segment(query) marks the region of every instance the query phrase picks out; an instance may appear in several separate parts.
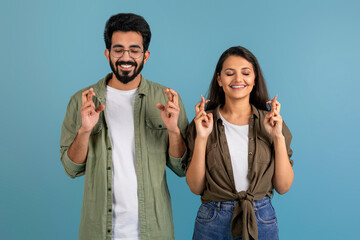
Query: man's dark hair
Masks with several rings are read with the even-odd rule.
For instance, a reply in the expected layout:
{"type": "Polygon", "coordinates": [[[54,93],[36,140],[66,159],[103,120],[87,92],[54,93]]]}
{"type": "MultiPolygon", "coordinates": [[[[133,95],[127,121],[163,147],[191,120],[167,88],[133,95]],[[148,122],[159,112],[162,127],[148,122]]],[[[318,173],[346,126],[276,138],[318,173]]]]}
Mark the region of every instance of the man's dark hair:
{"type": "Polygon", "coordinates": [[[148,50],[149,45],[151,38],[151,33],[149,25],[143,17],[135,14],[129,13],[119,13],[121,14],[114,15],[110,17],[105,26],[104,37],[106,48],[110,50],[111,46],[111,42],[112,36],[115,31],[129,32],[132,31],[140,33],[143,39],[143,45],[144,51],[148,50]]]}

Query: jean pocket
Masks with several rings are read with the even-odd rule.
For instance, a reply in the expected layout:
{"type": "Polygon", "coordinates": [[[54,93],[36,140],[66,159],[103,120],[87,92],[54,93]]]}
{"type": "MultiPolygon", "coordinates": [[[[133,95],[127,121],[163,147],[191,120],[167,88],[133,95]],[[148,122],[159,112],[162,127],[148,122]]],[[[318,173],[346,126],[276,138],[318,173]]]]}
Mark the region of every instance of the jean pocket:
{"type": "Polygon", "coordinates": [[[255,208],[255,215],[258,222],[265,224],[271,224],[277,222],[275,211],[270,201],[267,203],[257,208],[255,208]]]}
{"type": "Polygon", "coordinates": [[[217,212],[215,207],[208,203],[209,204],[202,204],[199,209],[197,215],[196,220],[200,222],[210,222],[214,220],[217,214],[217,212]]]}

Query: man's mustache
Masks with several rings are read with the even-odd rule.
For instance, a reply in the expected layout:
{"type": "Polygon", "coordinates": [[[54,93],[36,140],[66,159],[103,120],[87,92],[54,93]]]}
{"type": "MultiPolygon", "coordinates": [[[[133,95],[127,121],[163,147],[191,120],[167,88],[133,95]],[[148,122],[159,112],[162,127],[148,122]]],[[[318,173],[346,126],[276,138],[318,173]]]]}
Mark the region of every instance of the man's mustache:
{"type": "Polygon", "coordinates": [[[137,66],[137,63],[136,62],[126,61],[120,61],[116,62],[117,67],[119,65],[128,65],[137,66]]]}

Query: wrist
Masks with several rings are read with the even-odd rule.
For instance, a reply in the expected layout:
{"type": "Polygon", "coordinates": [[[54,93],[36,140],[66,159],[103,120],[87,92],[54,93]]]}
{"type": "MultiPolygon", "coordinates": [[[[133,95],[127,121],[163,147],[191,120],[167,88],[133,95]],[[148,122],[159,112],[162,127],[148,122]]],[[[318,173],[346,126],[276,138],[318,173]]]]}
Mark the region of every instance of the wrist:
{"type": "Polygon", "coordinates": [[[78,135],[90,135],[90,134],[92,130],[93,129],[88,130],[81,126],[78,131],[78,135]]]}
{"type": "Polygon", "coordinates": [[[285,140],[285,138],[283,134],[278,134],[280,135],[275,135],[272,137],[275,144],[280,142],[284,142],[285,140]]]}
{"type": "Polygon", "coordinates": [[[168,128],[168,132],[169,136],[172,135],[173,136],[177,136],[181,135],[181,132],[179,128],[177,126],[177,128],[173,130],[169,130],[168,128]]]}
{"type": "Polygon", "coordinates": [[[195,139],[196,142],[201,143],[205,143],[206,145],[208,137],[209,136],[203,136],[197,135],[195,139]]]}

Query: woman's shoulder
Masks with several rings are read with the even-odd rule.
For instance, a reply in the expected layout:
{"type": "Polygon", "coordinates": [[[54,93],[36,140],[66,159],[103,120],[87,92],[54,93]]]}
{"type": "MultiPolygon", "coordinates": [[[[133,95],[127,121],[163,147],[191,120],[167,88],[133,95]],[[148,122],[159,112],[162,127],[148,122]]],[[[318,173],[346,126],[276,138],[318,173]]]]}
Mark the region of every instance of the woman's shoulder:
{"type": "Polygon", "coordinates": [[[256,107],[253,104],[252,106],[253,114],[259,118],[260,120],[264,119],[266,114],[270,113],[270,111],[261,109],[256,107]]]}

